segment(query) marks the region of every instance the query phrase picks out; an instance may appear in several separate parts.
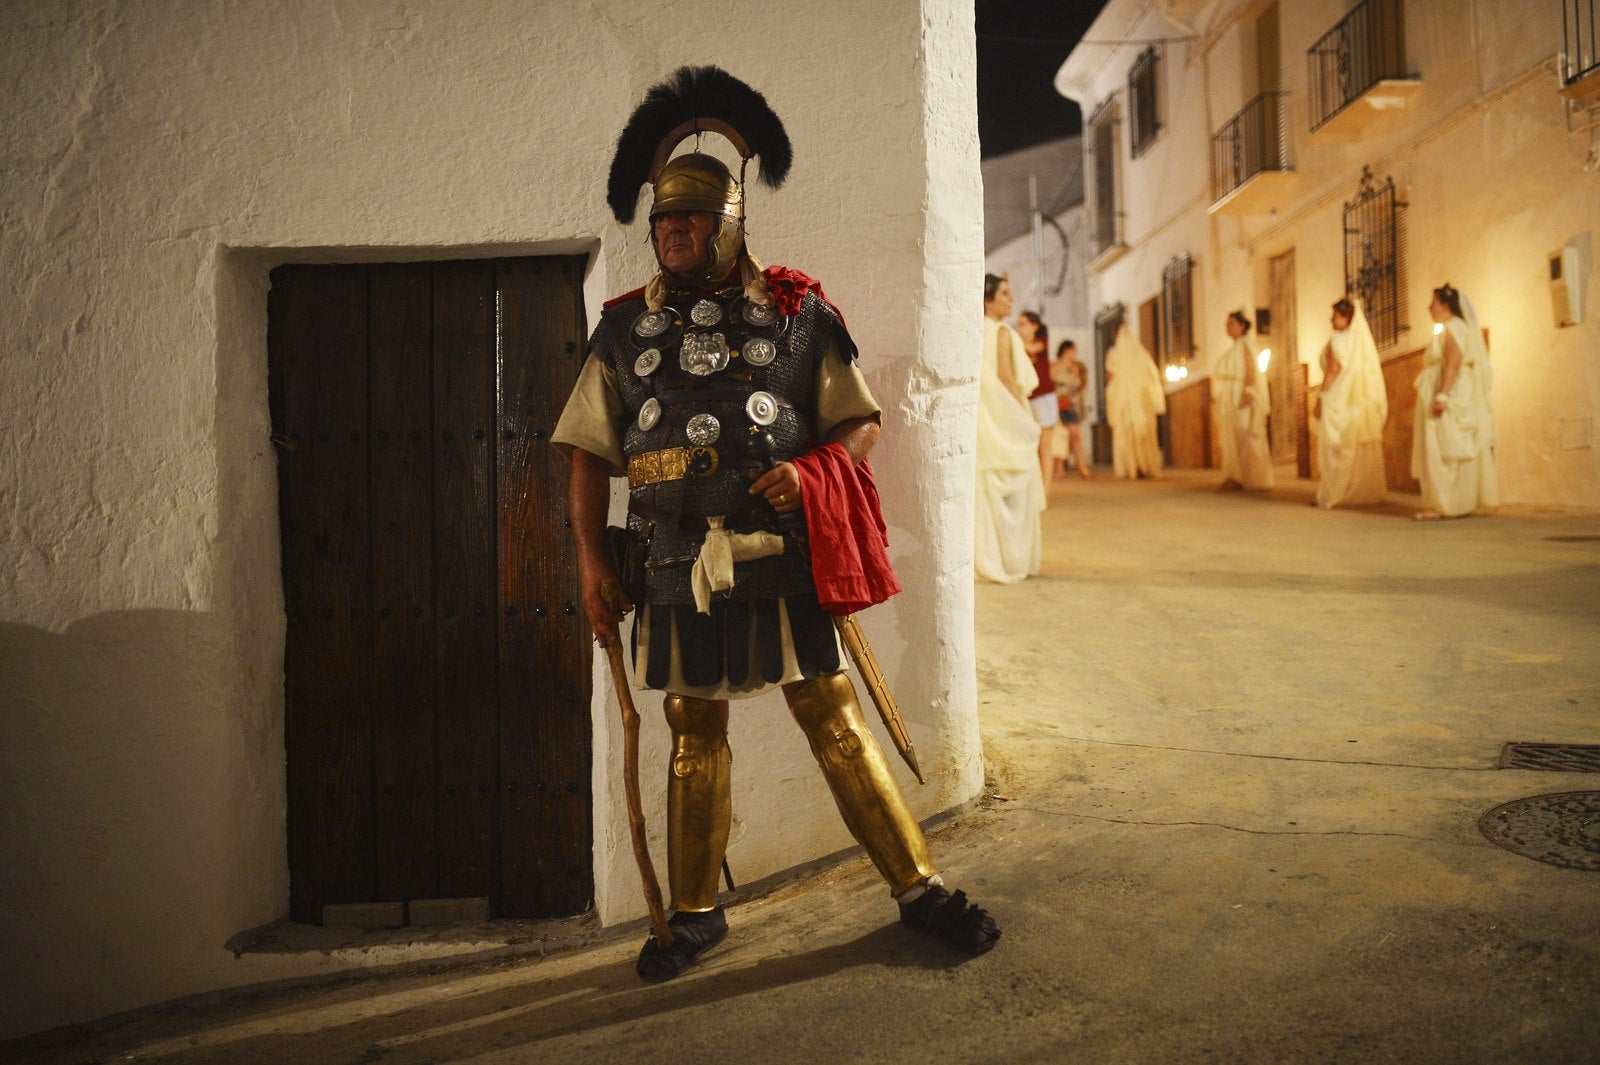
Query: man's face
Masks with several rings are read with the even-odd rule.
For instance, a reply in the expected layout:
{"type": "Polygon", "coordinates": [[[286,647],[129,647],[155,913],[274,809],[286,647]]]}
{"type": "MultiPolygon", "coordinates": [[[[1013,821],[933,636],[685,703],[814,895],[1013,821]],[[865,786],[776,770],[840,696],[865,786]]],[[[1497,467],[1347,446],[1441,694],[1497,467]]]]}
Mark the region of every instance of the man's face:
{"type": "Polygon", "coordinates": [[[667,272],[681,275],[689,273],[705,265],[709,260],[708,242],[715,227],[716,219],[711,213],[702,211],[677,211],[657,215],[652,221],[658,261],[667,272]]]}

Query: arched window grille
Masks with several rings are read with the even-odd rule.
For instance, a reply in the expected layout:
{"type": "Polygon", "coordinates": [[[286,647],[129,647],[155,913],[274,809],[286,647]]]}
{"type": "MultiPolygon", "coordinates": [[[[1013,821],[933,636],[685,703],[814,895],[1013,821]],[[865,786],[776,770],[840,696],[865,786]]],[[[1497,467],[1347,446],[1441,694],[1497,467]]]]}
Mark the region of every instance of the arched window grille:
{"type": "Polygon", "coordinates": [[[1403,210],[1407,205],[1399,200],[1392,176],[1379,184],[1365,166],[1355,199],[1344,204],[1344,251],[1346,291],[1361,297],[1375,339],[1380,349],[1393,345],[1407,327],[1403,298],[1405,291],[1405,233],[1403,223],[1403,210]]]}

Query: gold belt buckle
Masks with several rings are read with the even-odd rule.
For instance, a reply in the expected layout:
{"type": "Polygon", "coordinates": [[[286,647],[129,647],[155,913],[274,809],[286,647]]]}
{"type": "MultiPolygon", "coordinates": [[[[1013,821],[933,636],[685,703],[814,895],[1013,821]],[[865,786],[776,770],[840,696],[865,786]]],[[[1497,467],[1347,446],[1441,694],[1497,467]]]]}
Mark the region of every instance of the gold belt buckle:
{"type": "Polygon", "coordinates": [[[715,448],[710,446],[698,446],[687,449],[686,475],[698,478],[704,478],[709,477],[716,473],[719,465],[719,455],[715,448]]]}

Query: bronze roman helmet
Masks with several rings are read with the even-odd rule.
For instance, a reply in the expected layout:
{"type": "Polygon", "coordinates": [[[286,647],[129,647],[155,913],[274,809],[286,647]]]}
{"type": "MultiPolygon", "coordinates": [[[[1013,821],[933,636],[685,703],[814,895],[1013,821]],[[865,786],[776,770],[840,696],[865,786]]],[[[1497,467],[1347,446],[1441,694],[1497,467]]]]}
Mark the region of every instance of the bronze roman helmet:
{"type": "Polygon", "coordinates": [[[648,182],[654,188],[650,217],[674,211],[705,211],[720,220],[710,240],[708,262],[685,280],[711,286],[729,274],[744,248],[744,169],[751,157],[760,157],[762,182],[775,189],[786,179],[793,153],[782,123],[758,92],[718,67],[683,67],[649,90],[620,135],[610,170],[608,201],[618,222],[632,222],[640,186],[648,182]],[[722,135],[738,150],[742,163],[738,179],[719,159],[698,151],[673,158],[672,153],[684,140],[710,132],[722,135]]]}

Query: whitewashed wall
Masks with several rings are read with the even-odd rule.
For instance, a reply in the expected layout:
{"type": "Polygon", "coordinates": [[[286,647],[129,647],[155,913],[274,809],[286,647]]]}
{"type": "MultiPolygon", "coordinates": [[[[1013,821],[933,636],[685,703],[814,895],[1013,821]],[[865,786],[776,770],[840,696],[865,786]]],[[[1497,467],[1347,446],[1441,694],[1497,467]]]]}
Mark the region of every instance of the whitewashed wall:
{"type": "MultiPolygon", "coordinates": [[[[969,450],[982,252],[971,0],[818,1],[803,9],[741,8],[736,33],[716,0],[583,5],[417,0],[381,5],[37,0],[0,6],[5,283],[0,314],[0,907],[8,940],[0,1039],[188,993],[364,963],[359,957],[232,957],[223,942],[287,911],[282,683],[283,619],[272,448],[267,445],[265,310],[268,269],[282,261],[369,261],[589,252],[588,304],[643,282],[651,266],[641,229],[615,226],[603,203],[603,179],[617,130],[644,88],[681,63],[716,61],[761,88],[790,128],[797,164],[782,193],[753,192],[750,229],[757,254],[818,275],[848,317],[885,412],[886,436],[875,457],[905,596],[864,616],[935,783],[912,794],[922,816],[970,799],[981,785],[972,635],[969,450]]],[[[736,872],[748,881],[850,845],[781,699],[767,698],[734,713],[736,872]]],[[[596,905],[607,922],[642,912],[621,810],[615,706],[601,693],[594,707],[596,905]]],[[[646,796],[660,837],[666,728],[646,704],[646,796]]]]}
{"type": "MultiPolygon", "coordinates": [[[[1130,162],[1123,127],[1121,157],[1129,253],[1090,277],[1091,310],[1122,299],[1132,309],[1159,289],[1160,265],[1180,250],[1197,255],[1196,337],[1208,359],[1228,346],[1223,320],[1232,307],[1267,304],[1266,261],[1288,250],[1296,252],[1298,357],[1313,364],[1327,336],[1328,306],[1344,292],[1342,204],[1355,196],[1363,164],[1381,181],[1392,175],[1407,203],[1406,310],[1410,328],[1394,350],[1409,350],[1428,342],[1430,288],[1449,280],[1471,297],[1491,335],[1502,498],[1509,503],[1600,508],[1600,294],[1594,281],[1596,232],[1600,229],[1600,132],[1567,128],[1553,60],[1561,45],[1561,7],[1510,0],[1406,0],[1407,60],[1424,85],[1411,104],[1357,138],[1328,142],[1308,136],[1306,50],[1354,6],[1341,0],[1280,0],[1282,86],[1288,93],[1296,185],[1278,212],[1241,219],[1207,215],[1209,136],[1256,92],[1253,18],[1261,5],[1242,0],[1220,2],[1111,0],[1088,35],[1101,39],[1182,36],[1161,10],[1172,9],[1199,34],[1192,41],[1167,43],[1163,70],[1167,128],[1151,151],[1130,162]],[[1557,329],[1550,308],[1546,255],[1570,243],[1583,250],[1586,322],[1557,329]]],[[[1088,110],[1113,93],[1126,93],[1126,74],[1142,45],[1078,48],[1058,73],[1057,86],[1088,110]]]]}

